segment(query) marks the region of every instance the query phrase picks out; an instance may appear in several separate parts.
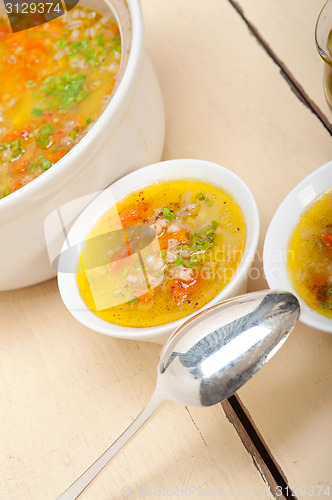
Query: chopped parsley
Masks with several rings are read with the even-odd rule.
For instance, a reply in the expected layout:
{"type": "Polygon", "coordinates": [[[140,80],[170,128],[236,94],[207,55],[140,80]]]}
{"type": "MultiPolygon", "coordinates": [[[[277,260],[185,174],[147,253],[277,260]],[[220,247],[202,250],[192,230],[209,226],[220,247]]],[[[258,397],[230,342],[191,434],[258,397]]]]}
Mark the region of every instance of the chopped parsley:
{"type": "Polygon", "coordinates": [[[196,264],[198,260],[196,256],[194,256],[189,260],[190,261],[184,264],[188,267],[191,267],[195,265],[196,264]]]}
{"type": "Polygon", "coordinates": [[[34,134],[36,142],[42,146],[40,147],[46,148],[48,147],[51,141],[51,135],[55,132],[55,128],[53,124],[49,122],[47,122],[36,130],[34,134]]]}
{"type": "Polygon", "coordinates": [[[190,235],[191,241],[191,246],[190,248],[192,252],[205,252],[214,245],[215,237],[215,231],[218,225],[216,221],[212,221],[211,225],[202,233],[204,234],[198,233],[194,233],[190,235]]]}
{"type": "Polygon", "coordinates": [[[43,160],[41,163],[41,167],[42,167],[44,171],[48,170],[52,165],[50,160],[43,160]]]}
{"type": "Polygon", "coordinates": [[[88,96],[88,92],[84,88],[86,83],[87,75],[80,73],[71,74],[67,73],[61,76],[49,77],[45,80],[41,90],[45,98],[50,97],[52,101],[51,107],[55,109],[65,110],[72,106],[76,105],[88,96]]]}
{"type": "Polygon", "coordinates": [[[11,161],[15,160],[24,153],[25,153],[26,150],[20,138],[18,138],[16,139],[10,143],[10,147],[12,152],[12,156],[11,154],[10,159],[11,161]]]}
{"type": "Polygon", "coordinates": [[[32,114],[35,116],[41,116],[43,114],[43,110],[35,108],[32,110],[32,114]]]}
{"type": "Polygon", "coordinates": [[[75,139],[77,136],[79,132],[79,128],[73,128],[75,129],[71,130],[70,134],[69,134],[71,138],[75,139]]]}
{"type": "Polygon", "coordinates": [[[2,194],[1,197],[1,198],[5,198],[4,197],[9,195],[11,192],[11,190],[9,189],[4,189],[2,194]]]}
{"type": "Polygon", "coordinates": [[[175,215],[169,208],[165,207],[163,209],[163,214],[166,219],[171,222],[172,221],[175,219],[175,215]]]}
{"type": "Polygon", "coordinates": [[[118,34],[112,39],[111,40],[111,44],[113,52],[113,54],[117,53],[121,53],[121,41],[120,34],[118,34]]]}
{"type": "Polygon", "coordinates": [[[62,49],[66,47],[68,42],[66,42],[68,41],[64,39],[60,39],[57,43],[58,47],[62,49]]]}

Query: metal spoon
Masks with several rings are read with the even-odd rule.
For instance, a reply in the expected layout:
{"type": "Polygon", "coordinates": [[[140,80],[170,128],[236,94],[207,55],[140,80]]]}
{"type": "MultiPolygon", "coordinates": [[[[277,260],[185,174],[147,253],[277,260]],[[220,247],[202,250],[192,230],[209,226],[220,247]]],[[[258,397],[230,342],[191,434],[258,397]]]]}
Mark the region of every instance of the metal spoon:
{"type": "Polygon", "coordinates": [[[169,399],[189,406],[202,407],[213,405],[229,397],[249,379],[271,358],[284,342],[298,320],[300,310],[297,298],[288,292],[262,291],[248,294],[217,304],[196,315],[178,328],[162,349],[158,366],[158,376],[155,390],[146,407],[116,441],[60,496],[58,500],[75,500],[97,475],[155,411],[162,401],[169,399]]]}

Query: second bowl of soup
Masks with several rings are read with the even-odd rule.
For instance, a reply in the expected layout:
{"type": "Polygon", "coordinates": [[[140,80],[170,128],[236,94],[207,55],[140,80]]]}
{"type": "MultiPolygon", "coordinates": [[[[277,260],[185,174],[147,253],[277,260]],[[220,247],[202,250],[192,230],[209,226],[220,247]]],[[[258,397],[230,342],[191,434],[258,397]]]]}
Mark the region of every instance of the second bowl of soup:
{"type": "Polygon", "coordinates": [[[263,257],[265,274],[270,287],[288,290],[297,295],[301,304],[301,312],[300,319],[304,323],[315,328],[332,333],[332,162],[329,162],[312,173],[300,182],[288,195],[278,209],[270,224],[265,240],[263,257]]]}
{"type": "Polygon", "coordinates": [[[232,172],[216,164],[198,160],[172,160],[143,168],[118,181],[96,198],[79,217],[69,234],[68,244],[63,247],[59,262],[58,280],[60,292],[66,306],[77,319],[90,328],[117,337],[163,342],[184,320],[201,309],[245,290],[247,276],[257,245],[259,230],[258,212],[253,196],[245,184],[232,172]]]}

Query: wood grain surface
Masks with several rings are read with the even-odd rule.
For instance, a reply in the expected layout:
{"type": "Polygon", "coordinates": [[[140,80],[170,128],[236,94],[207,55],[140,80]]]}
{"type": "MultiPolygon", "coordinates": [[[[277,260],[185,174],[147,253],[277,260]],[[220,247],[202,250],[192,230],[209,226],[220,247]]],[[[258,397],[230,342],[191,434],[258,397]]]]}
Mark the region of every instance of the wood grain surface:
{"type": "MultiPolygon", "coordinates": [[[[281,60],[322,113],[328,116],[322,89],[322,66],[315,50],[313,37],[307,38],[323,1],[252,0],[235,5],[227,0],[141,0],[146,30],[146,44],[163,91],[167,122],[167,131],[163,158],[201,158],[219,163],[239,174],[252,190],[257,202],[261,219],[260,241],[250,280],[250,291],[266,287],[262,267],[262,246],[269,222],[284,197],[301,179],[331,158],[331,134],[315,111],[302,100],[280,69],[281,60]],[[272,55],[248,24],[249,19],[272,50],[272,55]]],[[[30,288],[0,294],[0,433],[0,500],[39,500],[54,499],[95,460],[132,421],[146,403],[154,387],[159,345],[113,339],[88,330],[70,316],[59,297],[56,279],[30,288]]],[[[252,449],[245,431],[227,404],[202,410],[186,408],[167,401],[131,443],[113,461],[85,493],[84,498],[96,500],[164,496],[202,498],[274,498],[270,486],[274,483],[261,455],[252,449]]],[[[281,351],[238,393],[269,451],[293,488],[323,485],[331,485],[332,391],[331,375],[332,337],[299,324],[281,351]]]]}

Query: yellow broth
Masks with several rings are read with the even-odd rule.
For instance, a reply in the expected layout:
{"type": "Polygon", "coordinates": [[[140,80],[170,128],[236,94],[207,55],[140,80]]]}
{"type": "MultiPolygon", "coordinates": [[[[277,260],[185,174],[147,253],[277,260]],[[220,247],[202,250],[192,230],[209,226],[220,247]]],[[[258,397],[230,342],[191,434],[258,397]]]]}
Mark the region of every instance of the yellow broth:
{"type": "Polygon", "coordinates": [[[121,43],[119,29],[115,22],[92,10],[78,6],[63,16],[53,20],[46,24],[13,34],[7,19],[0,18],[0,70],[2,76],[0,94],[0,198],[4,197],[28,183],[50,168],[73,148],[92,126],[109,101],[119,72],[121,53],[121,43]]]}
{"type": "Polygon", "coordinates": [[[308,209],[302,216],[292,235],[289,247],[288,258],[288,265],[290,277],[296,290],[311,308],[323,315],[332,318],[332,189],[318,198],[308,209]]]}
{"type": "Polygon", "coordinates": [[[217,295],[231,279],[243,255],[246,237],[245,219],[236,201],[226,192],[211,184],[194,180],[181,180],[152,185],[130,195],[110,210],[90,232],[81,255],[81,270],[77,276],[78,287],[85,303],[99,317],[111,323],[133,327],[149,327],[171,322],[190,314],[203,306],[217,295]],[[135,250],[135,241],[128,241],[129,231],[134,228],[144,232],[148,227],[153,228],[152,241],[139,251],[135,250]],[[113,238],[113,249],[110,253],[109,241],[113,238]],[[123,235],[122,226],[126,229],[127,241],[123,235]],[[104,264],[94,268],[97,262],[104,264]]]}

